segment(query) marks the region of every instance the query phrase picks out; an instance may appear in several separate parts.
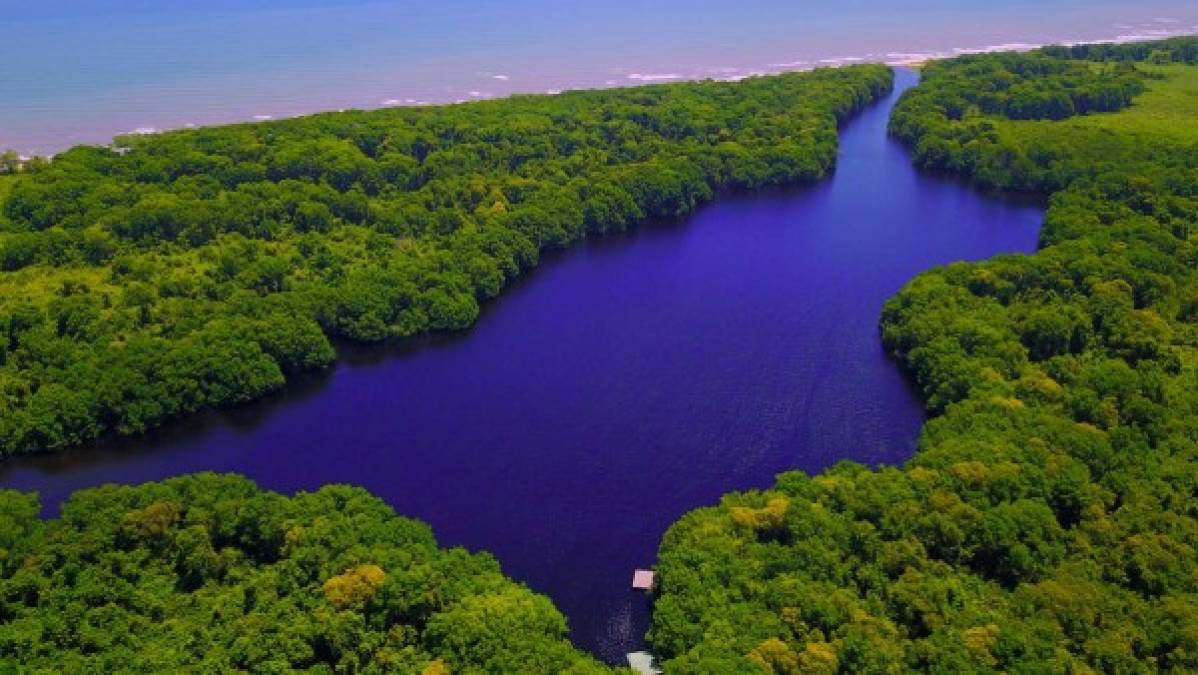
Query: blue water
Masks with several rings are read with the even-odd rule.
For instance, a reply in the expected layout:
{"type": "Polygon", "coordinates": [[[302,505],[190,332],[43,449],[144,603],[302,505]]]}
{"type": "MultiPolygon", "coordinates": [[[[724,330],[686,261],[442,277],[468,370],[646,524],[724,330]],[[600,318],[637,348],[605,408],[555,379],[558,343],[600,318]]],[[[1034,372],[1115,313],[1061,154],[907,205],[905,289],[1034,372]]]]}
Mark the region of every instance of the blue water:
{"type": "MultiPolygon", "coordinates": [[[[268,488],[289,492],[338,481],[363,485],[405,513],[430,522],[442,543],[492,551],[507,573],[548,594],[568,616],[576,641],[611,661],[640,644],[648,619],[646,599],[628,590],[633,568],[652,564],[660,537],[673,520],[731,490],[767,487],[777,472],[796,468],[815,472],[841,459],[895,464],[911,456],[924,415],[919,399],[881,348],[877,325],[882,303],[916,273],[939,263],[1034,249],[1042,211],[1040,205],[985,196],[961,184],[914,172],[905,151],[885,136],[886,121],[897,92],[844,127],[838,170],[830,180],[805,189],[721,198],[683,222],[646,226],[634,234],[582,245],[553,258],[486,309],[476,327],[461,335],[405,345],[401,350],[346,349],[335,371],[259,405],[184,421],[144,438],[0,465],[0,486],[40,491],[51,512],[70,491],[107,482],[141,482],[199,470],[240,471],[268,488]]],[[[912,71],[899,71],[899,91],[915,82],[912,71]]]]}
{"type": "Polygon", "coordinates": [[[858,59],[895,62],[962,49],[1051,42],[1144,37],[1198,31],[1198,4],[1191,0],[740,0],[736,2],[501,0],[373,1],[339,0],[0,0],[0,148],[12,147],[26,153],[52,153],[79,142],[104,143],[117,133],[354,107],[442,102],[579,87],[620,85],[677,78],[733,77],[858,59]]]}

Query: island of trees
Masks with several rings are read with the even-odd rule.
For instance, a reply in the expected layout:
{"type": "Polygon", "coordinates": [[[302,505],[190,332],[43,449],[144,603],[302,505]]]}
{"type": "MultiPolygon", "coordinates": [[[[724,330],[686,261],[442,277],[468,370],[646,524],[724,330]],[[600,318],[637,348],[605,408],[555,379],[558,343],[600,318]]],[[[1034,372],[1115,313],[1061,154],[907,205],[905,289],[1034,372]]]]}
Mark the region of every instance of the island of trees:
{"type": "Polygon", "coordinates": [[[120,138],[114,147],[78,147],[0,180],[0,456],[78,446],[109,432],[132,435],[199,408],[240,404],[283,386],[288,377],[328,366],[335,359],[330,337],[370,342],[470,326],[483,302],[536,263],[541,252],[653,219],[678,217],[722,190],[819,180],[836,161],[837,122],[890,89],[893,75],[879,65],[729,82],[706,82],[532,96],[446,107],[334,113],[291,120],[120,138]]]}
{"type": "Polygon", "coordinates": [[[720,505],[689,513],[671,528],[660,547],[659,588],[649,638],[670,673],[829,673],[940,672],[1084,673],[1195,672],[1198,668],[1198,168],[1198,38],[1153,43],[1048,48],[1032,53],[970,56],[928,65],[921,85],[905,94],[892,116],[891,132],[911,146],[917,165],[970,177],[981,187],[1033,191],[1052,196],[1038,253],[933,269],[912,281],[884,307],[882,337],[921,388],[932,414],[914,458],[903,467],[872,470],[848,462],[816,476],[787,472],[768,491],[726,495],[720,505]]]}

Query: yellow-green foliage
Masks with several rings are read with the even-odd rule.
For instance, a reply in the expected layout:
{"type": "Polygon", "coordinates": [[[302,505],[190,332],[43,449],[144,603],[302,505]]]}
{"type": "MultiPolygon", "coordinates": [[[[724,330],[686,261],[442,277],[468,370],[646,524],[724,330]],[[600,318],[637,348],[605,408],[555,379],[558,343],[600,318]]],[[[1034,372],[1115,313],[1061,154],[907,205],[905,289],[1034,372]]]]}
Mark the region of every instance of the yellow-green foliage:
{"type": "Polygon", "coordinates": [[[799,657],[788,644],[777,638],[768,638],[749,652],[748,658],[760,667],[764,671],[781,675],[791,675],[799,672],[799,657]]]}
{"type": "Polygon", "coordinates": [[[176,523],[178,519],[180,510],[175,503],[167,501],[157,501],[141,509],[129,511],[122,520],[124,526],[136,537],[161,537],[167,534],[176,523]]]}
{"type": "Polygon", "coordinates": [[[789,500],[780,496],[770,497],[765,506],[758,508],[735,506],[729,509],[730,518],[736,525],[753,530],[772,530],[781,527],[790,504],[789,500]]]}
{"type": "Polygon", "coordinates": [[[323,586],[324,595],[333,605],[339,609],[353,608],[360,609],[373,598],[381,586],[386,577],[384,570],[379,566],[372,564],[363,564],[355,567],[339,575],[329,578],[323,586]]]}

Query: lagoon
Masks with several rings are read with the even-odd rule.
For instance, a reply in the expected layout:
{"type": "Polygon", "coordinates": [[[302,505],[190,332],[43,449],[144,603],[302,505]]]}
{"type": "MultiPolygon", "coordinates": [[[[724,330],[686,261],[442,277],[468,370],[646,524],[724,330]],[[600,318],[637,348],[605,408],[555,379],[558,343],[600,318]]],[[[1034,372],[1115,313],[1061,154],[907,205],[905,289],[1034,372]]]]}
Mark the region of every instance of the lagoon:
{"type": "Polygon", "coordinates": [[[881,345],[877,324],[883,302],[915,274],[937,264],[1034,250],[1044,206],[1032,200],[980,193],[961,182],[915,172],[904,149],[885,135],[887,116],[898,95],[917,80],[914,72],[900,69],[895,93],[844,125],[838,168],[830,179],[803,189],[722,196],[684,221],[648,225],[633,233],[590,242],[552,257],[490,305],[470,331],[380,349],[343,347],[336,369],[246,408],[189,418],[148,435],[49,456],[14,459],[0,465],[0,487],[37,490],[51,513],[71,491],[108,482],[135,483],[203,470],[242,472],[266,488],[292,493],[336,481],[362,485],[406,515],[429,521],[442,543],[492,551],[507,574],[550,596],[569,619],[576,643],[613,662],[640,645],[648,620],[648,602],[629,589],[633,568],[652,565],[658,543],[669,523],[729,491],[769,486],[776,473],[794,468],[813,472],[845,459],[876,465],[902,463],[912,454],[925,416],[920,399],[881,345]]]}

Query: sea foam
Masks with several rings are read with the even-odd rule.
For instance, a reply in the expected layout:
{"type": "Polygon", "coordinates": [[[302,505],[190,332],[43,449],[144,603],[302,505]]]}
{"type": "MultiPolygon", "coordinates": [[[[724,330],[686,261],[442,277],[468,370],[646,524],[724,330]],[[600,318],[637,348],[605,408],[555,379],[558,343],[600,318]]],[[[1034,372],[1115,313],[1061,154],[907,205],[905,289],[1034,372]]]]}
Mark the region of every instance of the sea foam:
{"type": "Polygon", "coordinates": [[[648,73],[644,74],[640,73],[632,73],[626,76],[630,80],[646,82],[665,81],[682,79],[681,75],[673,73],[648,73]]]}

